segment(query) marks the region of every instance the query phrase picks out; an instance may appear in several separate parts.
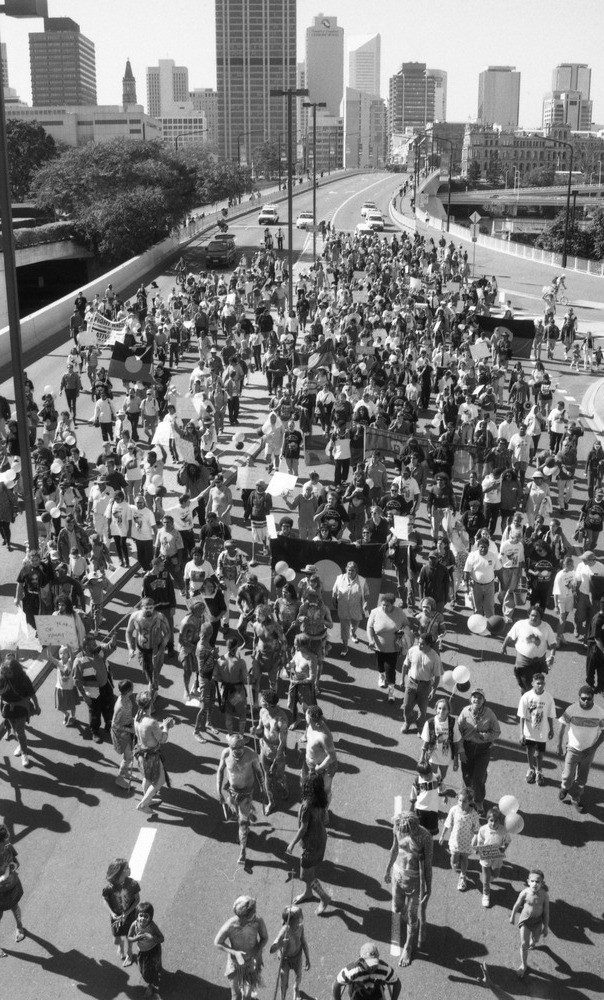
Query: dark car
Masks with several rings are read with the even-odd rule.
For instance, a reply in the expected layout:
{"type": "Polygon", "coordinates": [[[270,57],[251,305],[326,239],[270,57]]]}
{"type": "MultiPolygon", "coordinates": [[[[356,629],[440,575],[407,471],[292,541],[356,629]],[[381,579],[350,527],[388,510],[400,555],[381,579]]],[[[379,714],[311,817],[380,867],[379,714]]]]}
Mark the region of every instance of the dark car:
{"type": "Polygon", "coordinates": [[[236,248],[234,238],[227,234],[223,234],[218,238],[213,238],[207,245],[205,252],[206,267],[223,267],[233,265],[236,260],[236,248]]]}

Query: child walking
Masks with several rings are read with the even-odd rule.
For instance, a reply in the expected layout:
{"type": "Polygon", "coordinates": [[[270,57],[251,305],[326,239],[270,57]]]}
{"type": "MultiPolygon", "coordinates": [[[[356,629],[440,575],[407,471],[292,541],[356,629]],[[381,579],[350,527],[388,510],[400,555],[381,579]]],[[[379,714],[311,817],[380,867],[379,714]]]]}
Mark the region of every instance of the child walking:
{"type": "Polygon", "coordinates": [[[280,982],[281,990],[281,1000],[285,1000],[288,988],[290,971],[294,973],[295,978],[293,996],[295,1000],[299,1000],[302,977],[302,956],[305,960],[305,970],[309,971],[311,967],[308,947],[305,935],[302,908],[296,905],[285,907],[282,913],[283,924],[270,948],[270,953],[281,952],[280,982]]]}
{"type": "Polygon", "coordinates": [[[502,868],[506,850],[511,842],[511,837],[505,828],[505,818],[497,807],[492,807],[487,814],[487,823],[481,826],[472,843],[478,850],[481,868],[481,875],[483,887],[482,906],[486,908],[491,906],[491,881],[498,876],[502,868]]]}
{"type": "Polygon", "coordinates": [[[433,768],[431,764],[426,762],[422,758],[416,766],[416,775],[413,781],[409,798],[411,811],[415,812],[421,826],[433,836],[438,835],[439,825],[440,789],[443,781],[438,768],[433,768]]]}
{"type": "Polygon", "coordinates": [[[458,891],[464,891],[468,888],[467,873],[470,854],[472,850],[473,839],[478,833],[480,829],[480,820],[474,805],[471,793],[468,789],[464,788],[459,793],[457,804],[451,807],[446,818],[439,840],[440,845],[444,843],[447,832],[450,832],[448,847],[451,857],[451,868],[459,873],[457,887],[458,891]]]}
{"type": "Polygon", "coordinates": [[[514,924],[516,913],[520,912],[519,926],[520,934],[520,948],[521,964],[517,971],[520,978],[523,978],[528,970],[528,951],[536,946],[541,936],[546,937],[548,933],[549,923],[549,897],[548,890],[545,884],[543,871],[535,868],[530,870],[527,880],[527,887],[521,891],[513,908],[510,918],[510,923],[514,924]]]}
{"type": "Polygon", "coordinates": [[[63,715],[63,726],[75,726],[75,715],[78,702],[78,695],[75,684],[73,657],[69,646],[64,645],[59,647],[57,659],[53,659],[56,666],[55,706],[63,715]]]}
{"type": "Polygon", "coordinates": [[[149,902],[140,902],[137,907],[135,920],[132,925],[128,934],[128,941],[137,943],[138,949],[137,961],[142,978],[147,985],[145,992],[145,997],[157,997],[162,969],[162,953],[161,946],[164,941],[164,936],[153,920],[154,914],[154,907],[149,902]]]}

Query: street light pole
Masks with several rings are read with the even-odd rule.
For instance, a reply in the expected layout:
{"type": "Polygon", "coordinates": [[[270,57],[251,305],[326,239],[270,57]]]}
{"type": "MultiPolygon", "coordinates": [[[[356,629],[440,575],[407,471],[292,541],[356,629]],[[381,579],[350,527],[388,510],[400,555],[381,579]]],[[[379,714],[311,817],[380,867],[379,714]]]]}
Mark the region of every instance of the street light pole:
{"type": "Polygon", "coordinates": [[[313,132],[313,136],[312,140],[313,146],[313,215],[313,263],[316,263],[316,227],[317,229],[316,206],[317,174],[316,167],[316,112],[318,107],[326,107],[326,102],[304,102],[303,107],[308,108],[312,108],[313,132]]]}
{"type": "Polygon", "coordinates": [[[309,93],[308,89],[293,88],[285,89],[270,89],[270,96],[279,96],[287,98],[287,153],[288,157],[287,172],[288,194],[288,297],[289,312],[293,310],[293,142],[292,115],[293,98],[299,96],[308,97],[309,93]]]}
{"type": "MultiPolygon", "coordinates": [[[[16,261],[12,215],[11,189],[7,147],[7,135],[5,113],[4,88],[0,82],[0,217],[2,233],[2,249],[4,262],[8,320],[18,436],[27,536],[30,549],[38,548],[38,537],[27,411],[27,402],[23,374],[24,370],[20,323],[16,261]]],[[[39,0],[29,0],[17,8],[14,3],[0,6],[0,11],[10,16],[47,16],[46,3],[39,0]]],[[[0,81],[2,77],[2,63],[0,54],[0,81]]]]}
{"type": "Polygon", "coordinates": [[[197,136],[206,134],[210,130],[208,128],[197,131],[191,131],[177,134],[174,138],[175,147],[175,151],[178,152],[178,139],[185,138],[191,136],[197,136]]]}

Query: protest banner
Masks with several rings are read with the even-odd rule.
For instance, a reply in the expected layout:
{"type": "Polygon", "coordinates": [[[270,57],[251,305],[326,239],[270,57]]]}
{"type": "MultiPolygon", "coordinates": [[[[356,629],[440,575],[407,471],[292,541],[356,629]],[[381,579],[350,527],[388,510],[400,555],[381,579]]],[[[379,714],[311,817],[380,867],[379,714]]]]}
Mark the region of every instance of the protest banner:
{"type": "Polygon", "coordinates": [[[276,472],[271,478],[268,484],[267,492],[273,497],[277,497],[281,496],[286,492],[295,488],[297,481],[297,476],[288,473],[276,472]]]}
{"type": "Polygon", "coordinates": [[[257,466],[245,466],[238,468],[237,473],[236,486],[241,489],[254,489],[258,481],[266,479],[266,473],[263,467],[257,466]]]}
{"type": "Polygon", "coordinates": [[[37,615],[35,619],[39,641],[44,646],[57,646],[66,645],[79,650],[80,644],[73,616],[61,615],[37,615]]]}

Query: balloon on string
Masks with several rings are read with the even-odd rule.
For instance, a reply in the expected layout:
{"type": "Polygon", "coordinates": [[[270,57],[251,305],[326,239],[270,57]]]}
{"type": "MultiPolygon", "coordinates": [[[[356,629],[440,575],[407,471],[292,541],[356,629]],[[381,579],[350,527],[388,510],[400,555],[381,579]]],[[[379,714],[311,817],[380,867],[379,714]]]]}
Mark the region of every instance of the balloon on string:
{"type": "Polygon", "coordinates": [[[65,444],[70,447],[73,447],[76,443],[76,439],[74,435],[69,435],[65,437],[65,444]]]}
{"type": "Polygon", "coordinates": [[[3,478],[6,485],[10,487],[16,482],[17,477],[15,472],[11,469],[10,469],[3,473],[3,478]]]}
{"type": "Polygon", "coordinates": [[[469,681],[471,676],[470,671],[468,667],[464,665],[459,665],[452,671],[455,683],[459,685],[464,684],[469,681]]]}
{"type": "Polygon", "coordinates": [[[507,832],[511,834],[519,834],[524,828],[525,822],[522,816],[517,813],[514,813],[506,816],[504,825],[507,832]]]}
{"type": "Polygon", "coordinates": [[[45,508],[47,512],[49,512],[53,510],[55,505],[53,501],[47,501],[45,504],[45,508]]]}
{"type": "Polygon", "coordinates": [[[43,395],[45,396],[49,395],[53,395],[53,391],[51,386],[49,385],[45,385],[43,391],[43,395]]]}
{"type": "Polygon", "coordinates": [[[296,576],[296,571],[292,568],[288,568],[283,574],[287,582],[290,583],[294,581],[296,576]]]}
{"type": "Polygon", "coordinates": [[[59,459],[55,459],[52,463],[50,467],[50,472],[54,474],[59,474],[63,467],[63,462],[59,459]]]}
{"type": "Polygon", "coordinates": [[[284,575],[289,568],[289,565],[284,561],[280,561],[276,564],[274,569],[275,573],[284,575]]]}
{"type": "Polygon", "coordinates": [[[441,680],[441,685],[446,689],[452,691],[455,686],[455,680],[453,671],[448,670],[443,673],[441,680]]]}
{"type": "Polygon", "coordinates": [[[151,479],[151,483],[157,488],[161,487],[162,483],[162,476],[160,475],[154,475],[151,479]]]}
{"type": "Polygon", "coordinates": [[[148,482],[145,487],[145,491],[151,496],[155,496],[158,492],[158,488],[152,482],[148,482]]]}
{"type": "Polygon", "coordinates": [[[244,443],[245,441],[245,432],[243,431],[239,431],[235,433],[233,440],[237,443],[244,443]]]}
{"type": "Polygon", "coordinates": [[[470,689],[471,685],[471,680],[461,683],[457,683],[457,691],[463,694],[467,693],[470,689]]]}
{"type": "Polygon", "coordinates": [[[469,629],[473,634],[482,635],[486,635],[488,630],[487,620],[485,616],[478,614],[474,614],[469,617],[467,624],[469,629]]]}
{"type": "Polygon", "coordinates": [[[508,794],[501,797],[498,803],[498,806],[501,813],[506,816],[510,816],[518,812],[519,807],[519,803],[515,796],[508,794]]]}
{"type": "Polygon", "coordinates": [[[49,511],[50,515],[53,520],[61,517],[61,512],[60,508],[56,507],[54,507],[49,511]]]}

